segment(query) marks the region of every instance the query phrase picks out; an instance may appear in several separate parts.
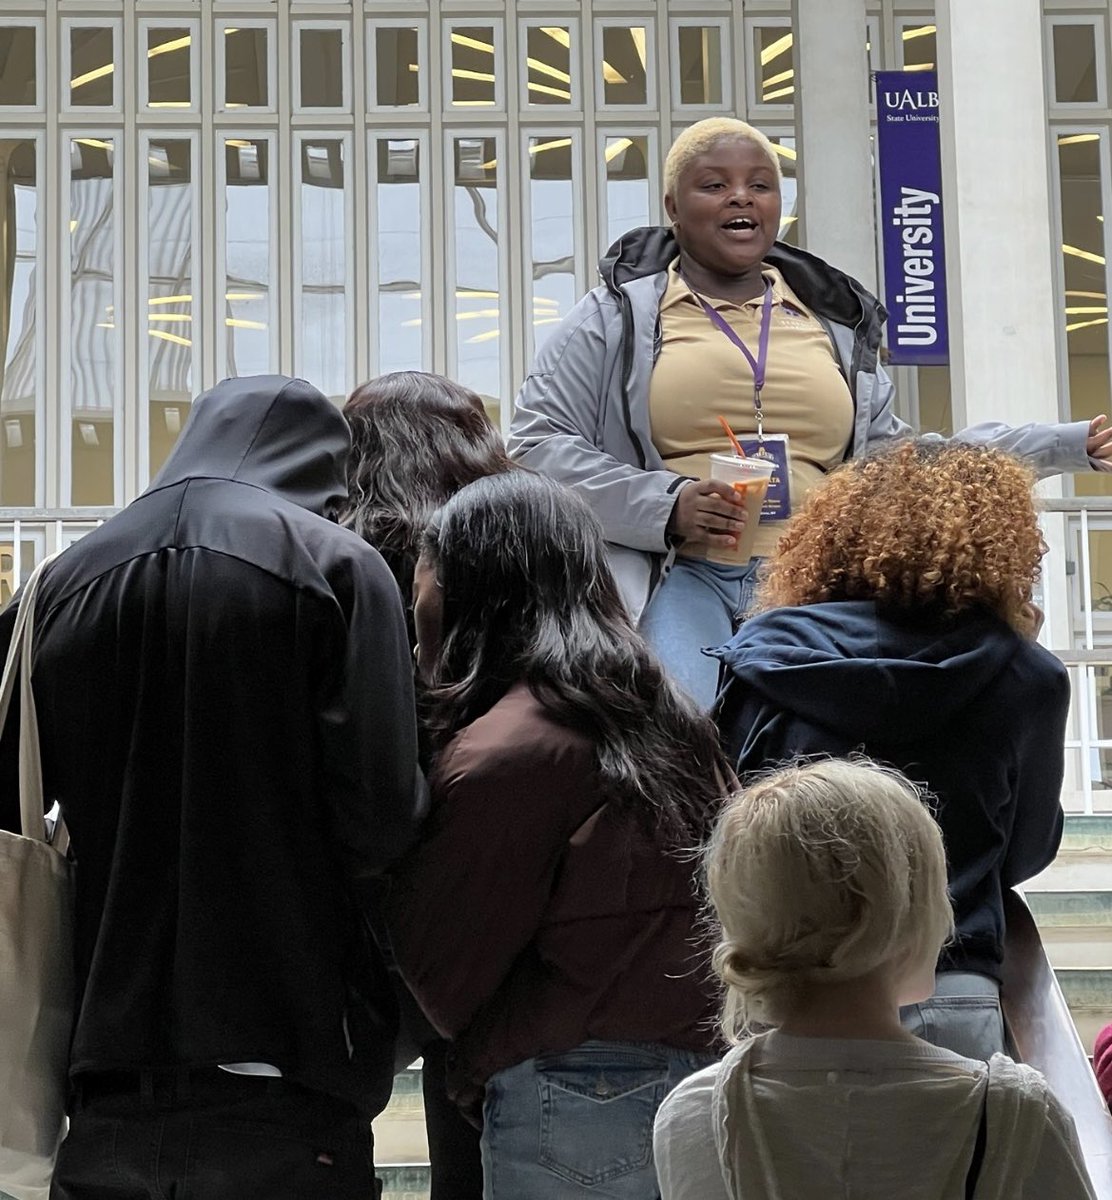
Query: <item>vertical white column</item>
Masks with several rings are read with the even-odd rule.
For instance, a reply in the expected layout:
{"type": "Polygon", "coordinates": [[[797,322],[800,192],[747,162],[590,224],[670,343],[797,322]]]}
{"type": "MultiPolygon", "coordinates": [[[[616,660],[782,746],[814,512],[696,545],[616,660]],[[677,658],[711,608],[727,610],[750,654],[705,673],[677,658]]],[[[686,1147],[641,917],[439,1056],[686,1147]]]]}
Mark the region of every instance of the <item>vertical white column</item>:
{"type": "Polygon", "coordinates": [[[954,428],[993,417],[1015,423],[1058,420],[1055,308],[1047,152],[1047,113],[1043,77],[1041,0],[937,0],[942,160],[954,428]]]}
{"type": "Polygon", "coordinates": [[[802,216],[807,248],[858,279],[874,294],[877,288],[875,215],[872,166],[869,141],[870,120],[865,0],[793,0],[796,74],[796,118],[802,216]]]}

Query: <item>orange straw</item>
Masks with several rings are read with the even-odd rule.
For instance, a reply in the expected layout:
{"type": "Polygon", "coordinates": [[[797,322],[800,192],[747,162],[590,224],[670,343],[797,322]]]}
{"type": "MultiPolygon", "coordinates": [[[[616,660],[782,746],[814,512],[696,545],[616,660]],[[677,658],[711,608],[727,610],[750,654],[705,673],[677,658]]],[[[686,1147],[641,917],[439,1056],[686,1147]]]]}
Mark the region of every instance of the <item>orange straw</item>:
{"type": "Polygon", "coordinates": [[[741,445],[729,424],[723,416],[719,415],[717,419],[728,437],[738,457],[742,458],[746,457],[745,453],[741,445]]]}

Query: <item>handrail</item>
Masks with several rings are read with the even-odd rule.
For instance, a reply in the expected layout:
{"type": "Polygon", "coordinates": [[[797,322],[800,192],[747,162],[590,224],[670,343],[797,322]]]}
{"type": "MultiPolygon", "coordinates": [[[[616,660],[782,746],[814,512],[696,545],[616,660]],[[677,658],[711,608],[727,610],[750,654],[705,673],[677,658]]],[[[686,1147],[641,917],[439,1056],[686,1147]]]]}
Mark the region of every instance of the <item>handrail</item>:
{"type": "Polygon", "coordinates": [[[1112,1200],[1112,1121],[1057,979],[1046,956],[1034,919],[1020,894],[1007,888],[1003,894],[1006,928],[1001,999],[1004,1016],[1016,1058],[1037,1068],[1045,1077],[1052,1091],[1072,1116],[1097,1200],[1112,1200]]]}

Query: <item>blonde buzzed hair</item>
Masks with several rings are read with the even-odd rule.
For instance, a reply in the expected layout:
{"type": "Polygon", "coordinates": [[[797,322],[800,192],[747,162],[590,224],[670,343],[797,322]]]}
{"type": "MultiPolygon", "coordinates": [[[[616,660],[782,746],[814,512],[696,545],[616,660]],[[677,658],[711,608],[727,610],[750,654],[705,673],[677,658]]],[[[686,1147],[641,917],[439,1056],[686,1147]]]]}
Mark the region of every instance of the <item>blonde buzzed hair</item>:
{"type": "Polygon", "coordinates": [[[680,175],[694,158],[706,152],[715,143],[725,138],[752,141],[766,153],[775,171],[778,181],[782,178],[781,164],[773,144],[764,133],[740,119],[724,117],[711,117],[698,122],[684,130],[676,137],[667,155],[664,166],[664,195],[674,195],[674,189],[680,175]]]}
{"type": "Polygon", "coordinates": [[[755,1023],[779,1024],[813,986],[856,979],[887,965],[910,969],[934,962],[953,929],[942,835],[915,786],[898,772],[859,758],[823,760],[778,769],[733,796],[720,816],[705,855],[707,889],[720,926],[712,964],[727,988],[722,1024],[727,1037],[734,1041],[755,1023]]]}

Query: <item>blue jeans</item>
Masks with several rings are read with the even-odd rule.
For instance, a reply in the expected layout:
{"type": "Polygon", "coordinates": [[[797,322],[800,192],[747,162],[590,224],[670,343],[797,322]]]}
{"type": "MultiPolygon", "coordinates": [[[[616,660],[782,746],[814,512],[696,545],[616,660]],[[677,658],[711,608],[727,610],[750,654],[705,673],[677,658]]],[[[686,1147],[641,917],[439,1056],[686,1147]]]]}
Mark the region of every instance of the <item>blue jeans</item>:
{"type": "Polygon", "coordinates": [[[715,1061],[714,1057],[646,1043],[589,1041],[571,1051],[531,1059],[493,1075],[486,1085],[482,1142],[485,1200],[574,1200],[577,1196],[599,1200],[654,1200],[659,1194],[652,1154],[652,1130],[656,1112],[668,1092],[688,1075],[715,1061]]]}
{"type": "Polygon", "coordinates": [[[927,1001],[901,1008],[901,1024],[911,1033],[934,1045],[942,1047],[971,1059],[985,1061],[995,1053],[1007,1053],[1003,1020],[999,998],[999,985],[992,979],[975,972],[938,972],[935,991],[927,1001]]]}
{"type": "Polygon", "coordinates": [[[703,653],[703,649],[721,646],[731,638],[739,622],[752,606],[758,568],[762,560],[754,557],[747,566],[730,566],[692,558],[677,557],[670,572],[650,601],[641,619],[640,629],[671,678],[678,684],[705,710],[710,710],[716,697],[720,664],[718,660],[703,653]]]}

